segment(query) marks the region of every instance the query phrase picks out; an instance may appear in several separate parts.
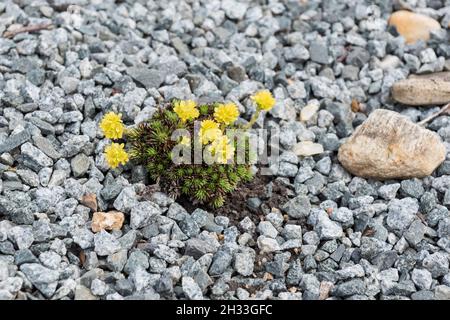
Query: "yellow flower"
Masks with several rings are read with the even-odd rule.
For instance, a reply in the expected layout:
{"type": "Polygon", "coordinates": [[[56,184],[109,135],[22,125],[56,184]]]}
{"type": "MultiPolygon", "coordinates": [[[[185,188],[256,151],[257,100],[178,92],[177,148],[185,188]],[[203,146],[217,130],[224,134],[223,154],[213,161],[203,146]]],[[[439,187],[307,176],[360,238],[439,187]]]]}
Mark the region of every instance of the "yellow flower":
{"type": "Polygon", "coordinates": [[[100,127],[102,130],[106,138],[111,139],[118,139],[122,138],[124,130],[124,127],[121,118],[122,114],[117,114],[113,112],[108,112],[103,118],[100,123],[100,127]]]}
{"type": "Polygon", "coordinates": [[[191,144],[191,139],[189,137],[185,136],[183,136],[180,142],[180,144],[186,146],[190,146],[191,144]]]}
{"type": "Polygon", "coordinates": [[[209,142],[213,141],[222,135],[222,131],[219,128],[219,124],[216,122],[212,120],[205,120],[201,122],[201,126],[199,132],[200,142],[203,144],[209,143],[209,142]]]}
{"type": "Polygon", "coordinates": [[[220,104],[215,108],[214,117],[217,121],[226,124],[226,125],[231,124],[236,121],[239,116],[239,111],[237,107],[234,103],[227,103],[225,104],[220,104]]]}
{"type": "Polygon", "coordinates": [[[223,135],[212,142],[212,143],[208,148],[212,155],[216,157],[216,161],[220,164],[226,164],[229,160],[233,158],[235,149],[234,147],[230,142],[229,138],[228,137],[223,135]]]}
{"type": "Polygon", "coordinates": [[[182,121],[182,122],[186,122],[188,120],[194,119],[198,117],[199,116],[199,112],[196,107],[196,103],[194,101],[190,100],[183,100],[181,101],[176,101],[174,104],[174,110],[175,112],[182,121]]]}
{"type": "Polygon", "coordinates": [[[263,90],[258,92],[250,98],[254,101],[259,109],[262,110],[268,111],[268,110],[272,109],[276,102],[270,91],[266,90],[263,90]]]}
{"type": "Polygon", "coordinates": [[[125,165],[128,161],[129,160],[128,155],[124,149],[124,144],[112,143],[113,144],[109,145],[105,148],[105,156],[108,163],[110,167],[114,169],[115,168],[119,166],[119,164],[125,165]]]}

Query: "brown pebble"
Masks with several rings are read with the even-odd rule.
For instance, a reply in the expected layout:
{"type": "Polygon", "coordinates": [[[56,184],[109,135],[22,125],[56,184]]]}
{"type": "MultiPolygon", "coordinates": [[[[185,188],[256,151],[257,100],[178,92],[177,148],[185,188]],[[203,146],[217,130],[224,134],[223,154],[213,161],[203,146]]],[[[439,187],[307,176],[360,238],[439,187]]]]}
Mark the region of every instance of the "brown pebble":
{"type": "Polygon", "coordinates": [[[83,195],[80,201],[81,204],[89,208],[94,212],[98,210],[96,194],[92,193],[88,193],[84,195],[83,195]]]}
{"type": "Polygon", "coordinates": [[[91,228],[93,232],[99,232],[102,230],[120,230],[122,227],[125,218],[123,213],[118,211],[112,211],[108,212],[95,212],[92,219],[91,228]]]}

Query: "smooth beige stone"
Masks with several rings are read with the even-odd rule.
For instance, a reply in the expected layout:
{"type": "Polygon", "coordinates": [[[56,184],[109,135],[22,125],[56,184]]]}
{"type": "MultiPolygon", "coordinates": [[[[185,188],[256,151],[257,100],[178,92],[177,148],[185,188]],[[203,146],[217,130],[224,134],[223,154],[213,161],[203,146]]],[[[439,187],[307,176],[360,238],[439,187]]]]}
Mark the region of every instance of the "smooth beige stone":
{"type": "Polygon", "coordinates": [[[419,40],[427,41],[430,37],[430,31],[437,30],[441,29],[439,22],[432,18],[422,14],[419,14],[404,10],[400,10],[393,13],[390,17],[388,23],[396,27],[397,32],[405,38],[406,43],[410,44],[414,43],[419,40]]]}
{"type": "Polygon", "coordinates": [[[450,72],[448,71],[444,71],[442,72],[436,72],[434,73],[417,75],[413,74],[409,75],[408,79],[426,79],[438,81],[443,81],[450,82],[450,72]]]}
{"type": "Polygon", "coordinates": [[[437,134],[412,122],[406,117],[389,110],[378,109],[372,112],[366,121],[356,129],[352,136],[339,148],[338,158],[341,163],[348,171],[357,176],[382,180],[389,179],[404,179],[429,176],[445,159],[447,149],[437,134]]]}
{"type": "Polygon", "coordinates": [[[441,72],[439,74],[409,77],[408,79],[404,79],[397,82],[392,86],[391,91],[392,98],[396,101],[408,105],[418,106],[437,105],[442,105],[450,102],[450,72],[441,72]]]}

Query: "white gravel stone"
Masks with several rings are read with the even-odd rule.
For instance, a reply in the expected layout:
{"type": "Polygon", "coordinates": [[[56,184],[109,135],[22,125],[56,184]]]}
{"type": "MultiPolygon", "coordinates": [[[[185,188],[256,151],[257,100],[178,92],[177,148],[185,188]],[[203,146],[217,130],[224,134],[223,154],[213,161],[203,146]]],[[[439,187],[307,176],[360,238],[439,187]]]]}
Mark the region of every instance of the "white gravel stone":
{"type": "Polygon", "coordinates": [[[268,253],[280,250],[281,249],[279,244],[278,243],[275,239],[269,238],[265,236],[261,235],[262,236],[259,236],[257,240],[258,248],[260,249],[260,253],[268,253]]]}

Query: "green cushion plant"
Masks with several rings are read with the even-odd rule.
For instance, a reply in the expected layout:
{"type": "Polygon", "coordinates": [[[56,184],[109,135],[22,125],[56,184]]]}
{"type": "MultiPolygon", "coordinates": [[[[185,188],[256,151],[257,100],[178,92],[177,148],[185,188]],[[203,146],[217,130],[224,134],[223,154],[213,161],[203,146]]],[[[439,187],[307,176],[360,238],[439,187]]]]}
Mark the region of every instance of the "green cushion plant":
{"type": "Polygon", "coordinates": [[[233,103],[217,103],[198,105],[192,100],[176,101],[160,106],[153,116],[149,119],[140,123],[134,128],[126,130],[121,120],[121,115],[107,113],[100,124],[106,138],[113,139],[125,139],[129,148],[127,153],[123,144],[113,143],[105,148],[105,158],[112,169],[121,164],[125,164],[129,159],[137,164],[145,166],[151,179],[157,182],[163,190],[175,198],[184,195],[194,203],[207,204],[214,208],[220,207],[224,204],[226,195],[238,188],[240,183],[250,181],[252,177],[250,159],[255,156],[250,153],[248,134],[246,134],[256,120],[260,111],[272,109],[275,101],[269,91],[261,91],[252,97],[257,106],[257,112],[246,126],[240,127],[234,124],[239,116],[238,107],[233,103]],[[233,132],[244,137],[244,139],[234,139],[233,132]],[[196,153],[201,155],[200,162],[196,161],[196,153]],[[238,150],[242,150],[240,154],[243,159],[238,159],[238,150]]]}

